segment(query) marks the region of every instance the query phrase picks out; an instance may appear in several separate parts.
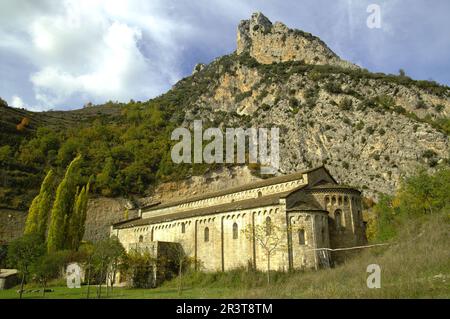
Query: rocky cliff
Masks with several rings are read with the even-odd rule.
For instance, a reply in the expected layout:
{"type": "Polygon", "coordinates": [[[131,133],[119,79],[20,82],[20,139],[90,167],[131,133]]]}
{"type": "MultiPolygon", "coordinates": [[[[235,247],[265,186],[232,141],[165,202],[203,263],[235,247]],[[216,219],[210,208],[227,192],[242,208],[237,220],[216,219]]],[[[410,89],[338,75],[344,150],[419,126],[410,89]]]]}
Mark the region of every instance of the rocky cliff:
{"type": "Polygon", "coordinates": [[[238,27],[237,40],[237,54],[248,53],[260,63],[267,64],[290,61],[301,61],[306,64],[327,65],[331,65],[352,68],[357,68],[357,66],[340,59],[323,41],[309,33],[303,31],[291,29],[282,23],[278,22],[272,23],[269,19],[259,12],[252,14],[251,19],[241,21],[238,27]]]}
{"type": "Polygon", "coordinates": [[[371,73],[340,59],[319,39],[303,32],[289,29],[281,23],[273,24],[260,13],[255,13],[251,19],[242,21],[238,27],[237,50],[234,54],[218,59],[195,74],[190,81],[200,84],[205,77],[211,79],[208,89],[186,113],[186,126],[195,119],[203,118],[224,127],[243,124],[247,127],[267,127],[278,126],[281,130],[281,171],[288,173],[326,163],[330,170],[342,183],[350,184],[365,190],[366,196],[376,196],[377,192],[392,193],[402,177],[411,174],[419,164],[432,169],[438,164],[447,163],[449,156],[448,132],[437,124],[447,121],[450,110],[450,88],[430,82],[415,81],[405,76],[399,76],[371,73]]]}
{"type": "MultiPolygon", "coordinates": [[[[192,75],[180,81],[168,92],[161,97],[147,102],[128,105],[124,111],[121,104],[105,108],[92,107],[78,114],[73,110],[70,115],[82,123],[92,118],[103,125],[98,131],[106,130],[112,136],[102,148],[116,148],[117,158],[113,157],[122,170],[113,181],[116,185],[124,182],[120,178],[135,162],[120,161],[124,154],[132,158],[142,159],[139,146],[135,156],[123,148],[124,140],[132,141],[127,145],[145,145],[137,128],[143,130],[142,119],[150,115],[158,119],[153,103],[162,109],[163,102],[176,107],[177,114],[163,114],[166,123],[177,121],[190,128],[194,120],[203,119],[205,127],[280,127],[280,175],[325,164],[338,181],[361,189],[365,197],[376,197],[380,193],[393,193],[403,176],[409,176],[419,165],[431,170],[449,163],[449,134],[450,88],[428,81],[416,81],[404,75],[399,76],[370,72],[340,58],[318,38],[306,32],[290,29],[279,21],[273,24],[262,13],[256,13],[248,20],[243,20],[238,27],[236,52],[216,59],[208,65],[197,64],[192,75]],[[122,131],[116,130],[119,124],[122,131]]],[[[106,236],[111,223],[138,216],[137,207],[158,201],[168,201],[251,182],[258,179],[247,166],[221,167],[215,166],[202,171],[176,169],[177,177],[187,179],[158,183],[148,183],[146,194],[134,194],[134,201],[122,199],[126,194],[117,198],[97,197],[90,201],[85,239],[95,240],[106,236]]],[[[23,213],[19,212],[16,219],[10,210],[1,225],[11,224],[11,232],[4,226],[0,237],[10,238],[19,231],[23,213]]],[[[61,130],[74,121],[68,122],[66,111],[61,114],[26,114],[33,120],[38,115],[44,122],[57,115],[54,126],[61,130]]],[[[8,190],[15,202],[26,188],[32,199],[38,188],[20,187],[9,181],[8,190]]],[[[92,165],[92,174],[99,174],[105,165],[101,156],[97,154],[99,167],[92,165]]],[[[18,176],[18,170],[34,172],[16,164],[5,168],[18,176]]],[[[155,159],[151,164],[156,171],[162,164],[155,159]]],[[[4,141],[10,140],[10,131],[4,131],[4,141]]],[[[10,123],[14,132],[19,116],[10,123]]],[[[160,132],[165,125],[156,121],[160,132]]],[[[24,185],[29,185],[29,178],[24,179],[24,185]]],[[[0,164],[0,173],[6,170],[0,164]]]]}

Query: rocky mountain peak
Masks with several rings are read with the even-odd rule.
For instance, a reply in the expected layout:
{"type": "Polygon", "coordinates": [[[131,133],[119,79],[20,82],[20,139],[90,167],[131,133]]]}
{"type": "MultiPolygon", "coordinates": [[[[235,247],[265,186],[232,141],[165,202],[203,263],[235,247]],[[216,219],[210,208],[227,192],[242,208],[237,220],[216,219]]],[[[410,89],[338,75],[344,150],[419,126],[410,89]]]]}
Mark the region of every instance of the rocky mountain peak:
{"type": "Polygon", "coordinates": [[[320,65],[326,64],[344,67],[357,68],[357,66],[341,59],[321,40],[309,33],[299,30],[289,28],[284,24],[280,22],[273,23],[265,16],[260,11],[252,14],[250,19],[241,21],[238,27],[237,40],[237,54],[248,53],[260,63],[265,64],[270,64],[276,62],[297,61],[301,61],[307,64],[320,65]]]}

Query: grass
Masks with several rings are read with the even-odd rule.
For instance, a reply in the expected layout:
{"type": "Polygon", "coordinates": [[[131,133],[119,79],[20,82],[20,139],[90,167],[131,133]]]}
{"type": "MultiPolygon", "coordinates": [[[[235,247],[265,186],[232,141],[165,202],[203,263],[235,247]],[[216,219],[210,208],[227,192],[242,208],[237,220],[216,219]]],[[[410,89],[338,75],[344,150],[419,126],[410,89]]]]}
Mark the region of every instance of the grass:
{"type": "MultiPolygon", "coordinates": [[[[155,299],[160,298],[280,298],[450,298],[450,253],[449,246],[450,224],[449,215],[427,216],[423,219],[410,222],[401,232],[392,245],[368,249],[343,264],[331,269],[289,273],[273,272],[270,286],[265,282],[265,274],[261,272],[248,272],[241,269],[226,272],[208,273],[193,272],[184,276],[183,283],[184,288],[181,295],[178,292],[178,280],[174,279],[155,289],[115,288],[108,298],[151,298],[155,299]],[[366,283],[368,275],[366,271],[368,264],[378,264],[381,268],[381,289],[368,289],[366,283]]],[[[62,286],[60,281],[59,286],[53,287],[54,291],[46,294],[45,298],[61,298],[68,299],[86,298],[87,286],[80,289],[70,289],[62,286]]],[[[15,288],[0,292],[0,299],[9,298],[19,298],[15,288]]],[[[26,293],[23,298],[42,298],[41,293],[26,293]]],[[[91,297],[95,298],[96,287],[91,287],[91,297]]]]}
{"type": "MultiPolygon", "coordinates": [[[[102,298],[113,299],[164,299],[181,298],[188,299],[206,298],[225,298],[231,294],[230,289],[214,288],[187,288],[183,290],[183,294],[179,296],[177,288],[136,289],[132,288],[114,288],[113,293],[110,292],[107,298],[103,288],[102,298]]],[[[72,289],[62,286],[58,286],[50,288],[55,291],[46,293],[44,298],[41,293],[26,293],[23,295],[23,299],[86,299],[87,293],[87,287],[83,286],[79,289],[72,289]]],[[[17,299],[19,296],[17,292],[18,286],[16,288],[0,291],[0,299],[17,299]]],[[[96,296],[96,291],[95,287],[91,287],[90,298],[95,300],[96,296]]]]}

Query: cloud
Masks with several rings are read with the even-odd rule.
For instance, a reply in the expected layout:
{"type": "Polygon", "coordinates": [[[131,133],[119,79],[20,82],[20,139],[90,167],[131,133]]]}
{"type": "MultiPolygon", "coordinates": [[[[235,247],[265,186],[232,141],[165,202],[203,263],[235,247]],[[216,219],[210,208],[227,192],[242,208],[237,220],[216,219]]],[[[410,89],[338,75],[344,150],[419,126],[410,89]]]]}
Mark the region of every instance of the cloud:
{"type": "Polygon", "coordinates": [[[19,96],[14,95],[11,99],[10,105],[16,108],[24,108],[25,106],[24,102],[22,100],[19,96]]]}
{"type": "MultiPolygon", "coordinates": [[[[47,13],[30,6],[29,2],[21,1],[15,6],[2,4],[3,15],[8,9],[11,14],[19,14],[20,9],[25,10],[30,22],[23,26],[16,25],[7,19],[0,27],[0,35],[6,35],[0,48],[16,52],[18,57],[31,61],[37,70],[31,73],[29,77],[36,102],[44,108],[60,106],[72,99],[90,101],[100,103],[109,100],[126,101],[130,99],[146,99],[161,93],[168,89],[181,75],[177,66],[179,56],[173,32],[178,31],[176,24],[158,15],[138,15],[139,9],[145,5],[145,1],[134,2],[134,6],[121,1],[79,1],[65,0],[61,10],[51,10],[47,13]]],[[[190,29],[181,26],[185,31],[190,29]]]]}
{"type": "Polygon", "coordinates": [[[373,0],[305,0],[301,1],[217,0],[176,1],[172,0],[72,0],[52,1],[16,0],[0,1],[0,96],[20,96],[27,108],[43,109],[56,108],[63,109],[80,107],[87,102],[102,103],[108,100],[146,100],[164,92],[183,76],[189,75],[194,65],[199,62],[208,63],[214,58],[232,52],[235,48],[236,27],[240,20],[248,18],[253,11],[261,11],[273,21],[284,21],[288,26],[299,28],[321,37],[336,53],[373,71],[395,72],[402,67],[415,78],[431,78],[449,84],[450,65],[447,60],[450,53],[450,39],[444,32],[450,28],[450,20],[446,17],[450,4],[445,0],[437,0],[433,7],[424,0],[417,0],[414,7],[403,0],[376,1],[382,8],[382,30],[372,30],[366,27],[367,7],[373,0]]]}

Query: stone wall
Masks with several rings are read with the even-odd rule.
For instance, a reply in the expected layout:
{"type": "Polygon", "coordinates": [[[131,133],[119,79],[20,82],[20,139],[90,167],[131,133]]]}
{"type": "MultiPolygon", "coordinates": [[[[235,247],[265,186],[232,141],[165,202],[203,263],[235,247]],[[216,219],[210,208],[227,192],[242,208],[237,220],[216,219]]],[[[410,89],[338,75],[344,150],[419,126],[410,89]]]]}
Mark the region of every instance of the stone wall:
{"type": "MultiPolygon", "coordinates": [[[[132,243],[152,241],[161,241],[178,242],[182,244],[186,254],[196,259],[203,270],[210,271],[228,270],[240,267],[246,267],[250,264],[261,270],[267,269],[267,258],[262,248],[253,240],[247,238],[243,231],[250,225],[263,224],[268,216],[273,222],[286,229],[286,217],[284,207],[280,205],[272,205],[255,209],[248,209],[206,216],[196,217],[151,225],[112,230],[112,234],[117,235],[126,248],[132,243]],[[237,239],[233,231],[233,224],[237,224],[237,239]],[[185,225],[183,234],[183,224],[185,225]]],[[[287,246],[284,250],[274,253],[271,259],[271,269],[288,270],[288,254],[287,246]]],[[[288,243],[286,236],[284,242],[288,243]]]]}
{"type": "MultiPolygon", "coordinates": [[[[315,197],[317,201],[323,208],[329,212],[329,222],[330,248],[339,248],[352,247],[367,244],[362,214],[362,202],[360,193],[354,190],[346,189],[336,189],[334,190],[317,190],[311,191],[311,195],[315,197]]],[[[352,256],[357,251],[341,251],[332,253],[332,259],[336,262],[343,262],[347,258],[352,256]]]]}

